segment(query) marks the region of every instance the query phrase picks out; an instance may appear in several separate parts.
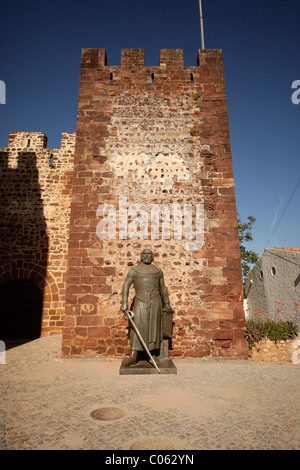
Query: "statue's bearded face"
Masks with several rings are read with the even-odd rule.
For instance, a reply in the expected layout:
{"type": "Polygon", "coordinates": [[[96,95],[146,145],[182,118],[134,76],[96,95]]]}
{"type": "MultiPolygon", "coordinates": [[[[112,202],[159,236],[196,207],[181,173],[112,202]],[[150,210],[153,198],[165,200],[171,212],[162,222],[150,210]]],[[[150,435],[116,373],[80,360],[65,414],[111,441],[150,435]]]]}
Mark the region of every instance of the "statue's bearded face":
{"type": "Polygon", "coordinates": [[[151,250],[143,250],[142,254],[141,255],[141,261],[145,264],[151,264],[154,258],[153,254],[151,250]]]}

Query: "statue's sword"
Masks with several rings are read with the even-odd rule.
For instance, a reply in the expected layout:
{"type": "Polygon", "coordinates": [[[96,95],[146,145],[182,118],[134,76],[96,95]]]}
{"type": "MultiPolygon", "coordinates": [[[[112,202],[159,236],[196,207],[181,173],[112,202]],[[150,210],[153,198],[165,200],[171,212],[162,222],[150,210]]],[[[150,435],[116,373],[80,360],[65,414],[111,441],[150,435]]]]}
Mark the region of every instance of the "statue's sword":
{"type": "Polygon", "coordinates": [[[132,311],[128,310],[127,309],[124,313],[124,318],[129,320],[129,321],[135,332],[138,338],[149,357],[151,359],[150,360],[156,369],[159,374],[160,374],[160,371],[156,363],[140,333],[133,319],[134,315],[132,311]]]}

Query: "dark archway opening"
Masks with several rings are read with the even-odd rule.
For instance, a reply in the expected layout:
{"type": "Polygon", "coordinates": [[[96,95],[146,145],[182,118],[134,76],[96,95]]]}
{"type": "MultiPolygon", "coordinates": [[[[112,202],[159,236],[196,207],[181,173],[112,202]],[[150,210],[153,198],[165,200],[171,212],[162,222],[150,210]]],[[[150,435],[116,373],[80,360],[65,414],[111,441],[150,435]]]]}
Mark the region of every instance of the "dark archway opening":
{"type": "Polygon", "coordinates": [[[40,337],[43,302],[43,298],[42,293],[38,286],[32,281],[27,279],[16,279],[8,282],[0,287],[0,339],[4,341],[6,345],[6,349],[31,341],[40,337]]]}

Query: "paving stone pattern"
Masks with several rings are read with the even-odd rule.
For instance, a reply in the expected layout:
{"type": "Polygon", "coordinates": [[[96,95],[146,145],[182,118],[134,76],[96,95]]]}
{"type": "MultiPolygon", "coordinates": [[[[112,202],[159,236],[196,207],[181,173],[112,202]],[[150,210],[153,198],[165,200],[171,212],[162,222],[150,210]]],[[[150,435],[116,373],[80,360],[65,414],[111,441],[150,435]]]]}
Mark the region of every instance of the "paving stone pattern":
{"type": "Polygon", "coordinates": [[[177,375],[167,375],[123,376],[119,375],[120,360],[107,358],[79,359],[65,359],[60,358],[61,344],[61,335],[42,338],[6,351],[6,364],[0,364],[1,386],[0,433],[0,449],[34,449],[132,450],[145,449],[203,450],[226,449],[300,449],[300,427],[299,404],[300,366],[289,363],[278,363],[274,364],[241,360],[207,359],[176,359],[177,375]],[[120,419],[106,420],[93,419],[90,412],[106,407],[119,409],[120,419]]]}

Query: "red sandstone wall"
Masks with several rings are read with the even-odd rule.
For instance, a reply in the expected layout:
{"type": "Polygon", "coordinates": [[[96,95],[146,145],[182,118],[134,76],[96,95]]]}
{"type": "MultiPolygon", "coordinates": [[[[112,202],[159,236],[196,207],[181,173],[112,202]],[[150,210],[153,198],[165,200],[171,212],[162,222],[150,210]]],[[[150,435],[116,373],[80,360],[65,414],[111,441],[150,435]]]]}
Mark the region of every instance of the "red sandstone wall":
{"type": "Polygon", "coordinates": [[[156,265],[163,269],[174,312],[174,331],[171,356],[203,356],[246,357],[249,351],[244,336],[245,323],[242,302],[242,281],[235,198],[222,58],[221,50],[203,50],[198,53],[198,67],[184,67],[183,50],[161,50],[159,67],[144,66],[144,51],[140,49],[122,50],[120,66],[106,66],[105,49],[83,49],[81,66],[74,174],[70,226],[65,326],[63,336],[63,356],[70,356],[89,352],[105,355],[123,355],[129,352],[126,324],[119,309],[122,284],[130,267],[138,262],[141,250],[149,246],[154,252],[156,265]],[[161,223],[158,239],[151,238],[151,204],[177,205],[182,208],[189,203],[193,209],[193,229],[196,223],[195,207],[204,208],[203,228],[204,242],[200,249],[188,249],[186,236],[179,240],[174,230],[170,232],[170,239],[163,239],[161,223]],[[111,227],[115,231],[110,239],[99,239],[103,204],[115,211],[116,216],[111,227]],[[144,221],[139,226],[134,204],[149,214],[148,225],[144,221]],[[120,221],[120,210],[127,211],[127,228],[120,221]],[[140,238],[133,239],[133,227],[139,232],[140,238]],[[120,209],[120,196],[124,204],[120,209]]]}
{"type": "Polygon", "coordinates": [[[11,280],[22,279],[30,279],[39,287],[43,294],[43,306],[41,330],[41,336],[56,333],[61,333],[64,322],[65,310],[65,295],[69,222],[72,181],[73,160],[75,137],[75,133],[62,133],[60,148],[47,148],[47,139],[44,133],[38,132],[16,132],[9,135],[8,147],[0,149],[0,171],[1,193],[0,220],[0,287],[11,280]],[[49,164],[52,155],[53,163],[49,164]]]}

